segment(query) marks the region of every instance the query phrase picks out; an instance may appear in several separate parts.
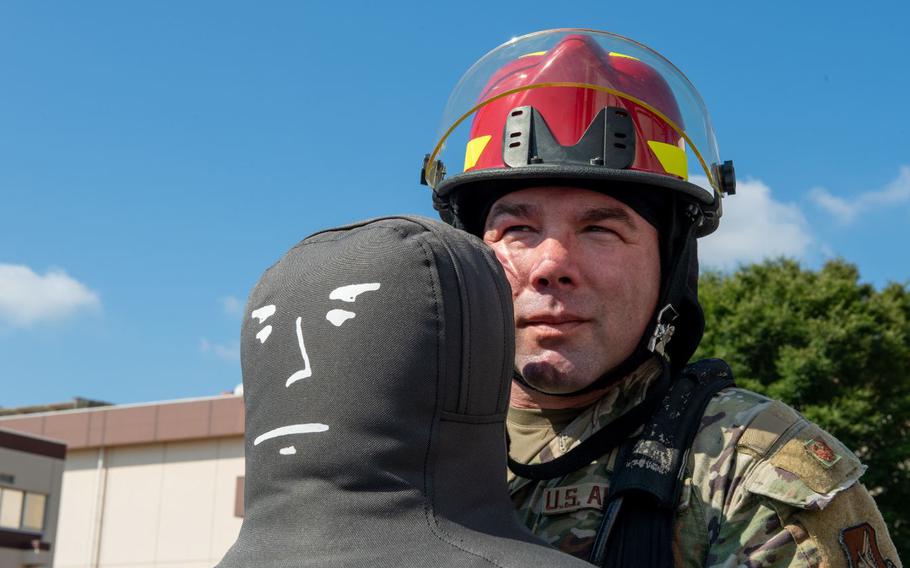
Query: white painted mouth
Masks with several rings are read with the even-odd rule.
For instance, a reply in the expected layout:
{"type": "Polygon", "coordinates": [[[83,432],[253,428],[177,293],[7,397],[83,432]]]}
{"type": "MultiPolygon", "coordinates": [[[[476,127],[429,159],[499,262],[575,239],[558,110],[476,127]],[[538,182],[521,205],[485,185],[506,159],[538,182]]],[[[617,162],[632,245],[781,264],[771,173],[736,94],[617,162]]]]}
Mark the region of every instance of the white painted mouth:
{"type": "Polygon", "coordinates": [[[280,427],[262,434],[255,438],[254,443],[254,447],[264,441],[275,438],[289,435],[315,433],[324,432],[329,430],[329,425],[318,423],[306,423],[304,424],[297,424],[280,427]]]}

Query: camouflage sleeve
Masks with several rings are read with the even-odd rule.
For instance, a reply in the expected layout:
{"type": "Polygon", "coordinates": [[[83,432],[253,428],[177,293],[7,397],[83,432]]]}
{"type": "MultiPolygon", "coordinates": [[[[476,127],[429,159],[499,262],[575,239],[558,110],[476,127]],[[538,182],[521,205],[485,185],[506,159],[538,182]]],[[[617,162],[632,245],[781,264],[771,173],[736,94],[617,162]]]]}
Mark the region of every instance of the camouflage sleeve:
{"type": "Polygon", "coordinates": [[[783,526],[776,510],[759,499],[751,498],[749,503],[730,514],[725,523],[719,527],[716,537],[708,552],[706,566],[712,568],[730,567],[767,568],[782,568],[786,567],[799,568],[819,565],[813,560],[811,549],[807,549],[804,542],[797,541],[792,532],[783,526]]]}
{"type": "Polygon", "coordinates": [[[730,389],[711,402],[693,449],[692,483],[697,498],[701,501],[708,532],[707,566],[722,567],[897,567],[900,563],[873,499],[858,481],[865,469],[853,453],[829,435],[785,405],[739,389],[730,389]]]}
{"type": "Polygon", "coordinates": [[[743,504],[728,516],[709,550],[706,561],[706,567],[791,568],[815,567],[836,568],[896,568],[902,566],[884,523],[871,497],[861,484],[855,482],[851,487],[837,494],[824,509],[802,509],[762,497],[748,496],[743,504]]]}
{"type": "MultiPolygon", "coordinates": [[[[701,429],[693,445],[692,474],[693,499],[700,501],[707,530],[707,547],[703,565],[713,568],[728,567],[801,567],[814,565],[793,534],[785,528],[775,507],[765,497],[748,491],[747,482],[761,461],[754,452],[743,451],[744,444],[755,446],[755,434],[751,427],[762,424],[762,417],[774,412],[774,402],[751,392],[739,389],[729,389],[719,394],[709,405],[705,413],[701,429]]],[[[788,429],[788,423],[772,419],[774,427],[763,430],[777,432],[759,441],[770,447],[769,437],[776,438],[788,429]]]]}

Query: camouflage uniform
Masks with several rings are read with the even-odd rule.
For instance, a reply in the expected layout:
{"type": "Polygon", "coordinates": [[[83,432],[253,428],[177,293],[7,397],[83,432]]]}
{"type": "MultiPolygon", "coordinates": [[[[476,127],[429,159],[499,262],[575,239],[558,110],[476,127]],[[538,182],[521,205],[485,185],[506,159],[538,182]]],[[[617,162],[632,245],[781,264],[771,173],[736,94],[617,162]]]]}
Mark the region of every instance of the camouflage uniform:
{"type": "MultiPolygon", "coordinates": [[[[785,405],[744,389],[730,388],[719,392],[709,403],[690,452],[684,489],[678,507],[673,548],[676,566],[734,567],[902,566],[875,503],[858,480],[866,469],[848,448],[785,405]]],[[[614,452],[567,476],[537,483],[509,474],[510,490],[521,520],[537,535],[563,551],[587,560],[599,524],[616,456],[614,452]]],[[[511,410],[509,422],[513,458],[523,463],[540,463],[559,457],[642,401],[647,387],[660,372],[659,366],[653,362],[646,364],[567,424],[542,436],[539,430],[549,422],[538,414],[536,436],[527,421],[529,411],[511,410]]]]}

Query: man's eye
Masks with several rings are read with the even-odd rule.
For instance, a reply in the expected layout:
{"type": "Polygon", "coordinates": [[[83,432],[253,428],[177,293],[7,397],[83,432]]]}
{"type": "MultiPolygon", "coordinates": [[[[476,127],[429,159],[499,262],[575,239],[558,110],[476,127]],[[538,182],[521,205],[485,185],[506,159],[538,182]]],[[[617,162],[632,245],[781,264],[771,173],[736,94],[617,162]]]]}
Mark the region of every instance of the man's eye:
{"type": "Polygon", "coordinates": [[[602,233],[614,233],[616,232],[607,227],[595,225],[592,225],[585,228],[585,231],[589,232],[602,233]]]}
{"type": "Polygon", "coordinates": [[[528,225],[509,225],[502,230],[503,234],[515,232],[531,232],[533,229],[528,225]]]}

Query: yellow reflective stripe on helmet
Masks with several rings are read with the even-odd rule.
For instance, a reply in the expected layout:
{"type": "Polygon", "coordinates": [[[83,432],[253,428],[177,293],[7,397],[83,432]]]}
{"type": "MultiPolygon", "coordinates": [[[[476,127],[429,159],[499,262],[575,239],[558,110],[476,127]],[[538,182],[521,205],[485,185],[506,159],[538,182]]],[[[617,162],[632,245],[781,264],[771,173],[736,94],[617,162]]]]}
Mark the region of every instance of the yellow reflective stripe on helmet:
{"type": "Polygon", "coordinates": [[[468,142],[466,146],[466,151],[463,171],[466,171],[475,166],[484,149],[491,139],[491,135],[485,135],[473,139],[468,142]]]}
{"type": "Polygon", "coordinates": [[[537,56],[544,55],[548,52],[544,51],[539,51],[535,52],[529,53],[519,56],[518,60],[519,59],[533,56],[537,56]]]}
{"type": "Polygon", "coordinates": [[[684,150],[678,146],[657,141],[649,140],[648,144],[655,156],[657,157],[665,171],[670,174],[678,176],[684,180],[688,180],[688,174],[687,159],[684,150]]]}
{"type": "Polygon", "coordinates": [[[631,59],[631,60],[640,61],[638,58],[628,55],[616,52],[609,52],[608,55],[613,57],[617,57],[631,59]]]}

